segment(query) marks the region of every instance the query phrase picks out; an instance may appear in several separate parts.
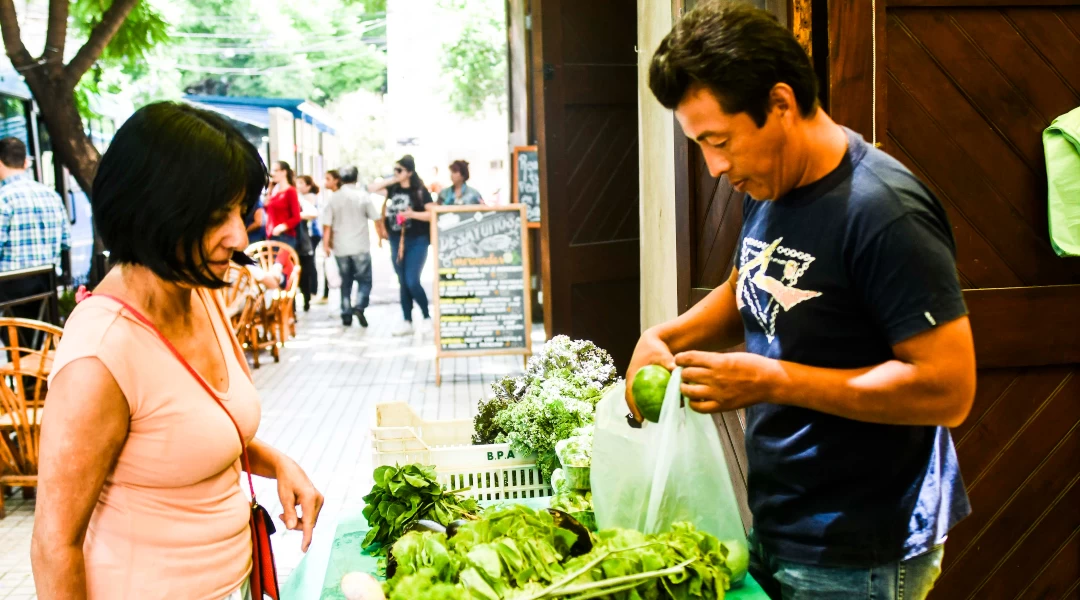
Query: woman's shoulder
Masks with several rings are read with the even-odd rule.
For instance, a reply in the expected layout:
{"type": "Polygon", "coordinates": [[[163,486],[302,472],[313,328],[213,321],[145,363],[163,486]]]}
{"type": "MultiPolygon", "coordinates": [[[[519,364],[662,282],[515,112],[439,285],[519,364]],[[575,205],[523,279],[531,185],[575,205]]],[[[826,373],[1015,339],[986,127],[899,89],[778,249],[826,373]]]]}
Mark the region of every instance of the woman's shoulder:
{"type": "Polygon", "coordinates": [[[114,346],[123,346],[124,333],[117,330],[124,329],[120,317],[120,306],[107,298],[91,296],[78,304],[66,321],[61,339],[57,349],[51,375],[58,373],[64,366],[81,358],[94,357],[101,359],[106,355],[110,355],[114,346]]]}

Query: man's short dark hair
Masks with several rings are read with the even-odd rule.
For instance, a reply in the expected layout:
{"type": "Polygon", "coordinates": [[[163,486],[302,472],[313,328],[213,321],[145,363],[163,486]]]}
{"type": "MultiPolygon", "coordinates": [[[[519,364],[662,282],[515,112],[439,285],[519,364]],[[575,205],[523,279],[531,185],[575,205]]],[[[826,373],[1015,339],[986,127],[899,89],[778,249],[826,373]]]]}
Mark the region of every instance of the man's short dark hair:
{"type": "Polygon", "coordinates": [[[13,137],[6,137],[0,140],[0,162],[10,169],[23,169],[26,165],[27,150],[26,146],[20,139],[13,137]]]}
{"type": "Polygon", "coordinates": [[[771,90],[778,83],[785,83],[793,89],[800,112],[805,117],[812,117],[817,107],[818,83],[811,61],[794,36],[766,11],[739,3],[724,5],[708,2],[684,15],[660,44],[652,59],[649,70],[649,87],[661,105],[674,110],[693,85],[701,85],[713,92],[725,112],[730,114],[747,113],[760,126],[764,125],[769,108],[771,90]]]}
{"type": "Polygon", "coordinates": [[[345,184],[356,184],[358,180],[358,169],[354,166],[346,166],[340,168],[340,181],[345,184]]]}
{"type": "Polygon", "coordinates": [[[456,160],[449,165],[450,171],[460,173],[464,181],[466,181],[470,178],[469,163],[464,160],[456,160]]]}
{"type": "Polygon", "coordinates": [[[256,148],[219,115],[184,104],[161,102],[145,106],[133,114],[118,131],[100,162],[93,184],[91,200],[95,225],[114,263],[143,265],[167,281],[214,288],[225,285],[207,269],[203,240],[210,229],[223,222],[239,203],[243,215],[255,204],[268,181],[267,170],[256,148]]]}
{"type": "Polygon", "coordinates": [[[336,181],[340,183],[342,181],[341,176],[338,170],[330,170],[325,173],[329,176],[336,181]]]}

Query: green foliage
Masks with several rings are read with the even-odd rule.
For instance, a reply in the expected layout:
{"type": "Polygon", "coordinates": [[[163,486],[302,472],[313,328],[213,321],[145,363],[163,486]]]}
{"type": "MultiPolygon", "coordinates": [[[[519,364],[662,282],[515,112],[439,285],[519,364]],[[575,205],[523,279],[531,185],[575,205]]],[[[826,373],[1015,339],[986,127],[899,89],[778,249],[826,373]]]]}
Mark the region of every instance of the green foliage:
{"type": "Polygon", "coordinates": [[[448,600],[530,600],[603,598],[616,600],[647,599],[693,600],[722,599],[730,584],[731,572],[727,560],[740,561],[726,544],[686,523],[674,524],[670,532],[647,536],[632,530],[611,529],[597,533],[590,553],[570,559],[569,549],[577,540],[576,534],[558,527],[547,511],[536,512],[522,505],[486,512],[480,520],[462,526],[457,535],[447,541],[444,534],[412,532],[401,538],[392,551],[398,563],[398,572],[385,586],[391,600],[410,598],[444,598],[448,600]]]}
{"type": "MultiPolygon", "coordinates": [[[[169,26],[162,14],[150,3],[144,0],[136,4],[116,33],[111,39],[94,65],[82,78],[75,88],[76,105],[83,117],[88,119],[97,117],[90,105],[90,98],[105,93],[118,93],[124,82],[144,77],[150,72],[147,59],[155,48],[170,43],[169,26]]],[[[112,0],[74,0],[70,5],[69,34],[82,42],[88,39],[93,29],[101,22],[103,15],[112,5],[112,0]]]]}
{"type": "Polygon", "coordinates": [[[374,472],[374,486],[371,492],[362,499],[367,503],[362,513],[371,528],[363,542],[365,548],[377,543],[381,545],[376,554],[385,556],[391,544],[398,540],[407,529],[417,521],[427,519],[445,526],[457,519],[472,518],[480,511],[474,499],[460,497],[443,489],[437,481],[434,466],[407,465],[399,468],[387,466],[378,467],[374,472]]]}
{"type": "Polygon", "coordinates": [[[441,8],[464,14],[464,24],[456,40],[443,45],[444,56],[442,63],[443,72],[449,84],[448,104],[455,113],[468,117],[476,117],[489,107],[502,111],[505,104],[507,69],[507,57],[505,24],[502,6],[491,2],[466,2],[462,0],[443,0],[440,4],[441,8]]]}
{"type": "Polygon", "coordinates": [[[191,38],[177,53],[177,58],[186,66],[181,85],[187,93],[218,95],[305,98],[324,105],[345,94],[358,90],[382,92],[386,84],[385,52],[372,46],[369,40],[385,35],[384,14],[386,2],[367,2],[356,0],[306,0],[302,3],[283,3],[281,12],[267,11],[258,0],[182,0],[190,5],[191,19],[178,22],[178,31],[185,34],[229,35],[239,30],[249,36],[233,38],[191,38]],[[206,53],[203,49],[216,46],[224,49],[220,52],[206,53]]]}
{"type": "MultiPolygon", "coordinates": [[[[105,67],[119,67],[126,73],[133,76],[144,74],[149,70],[145,60],[152,49],[169,41],[169,26],[161,13],[149,2],[144,0],[136,3],[125,20],[104,50],[98,60],[98,65],[105,67]]],[[[78,34],[79,38],[85,40],[101,20],[104,13],[113,4],[112,0],[74,0],[70,6],[70,20],[72,32],[78,34]]]]}

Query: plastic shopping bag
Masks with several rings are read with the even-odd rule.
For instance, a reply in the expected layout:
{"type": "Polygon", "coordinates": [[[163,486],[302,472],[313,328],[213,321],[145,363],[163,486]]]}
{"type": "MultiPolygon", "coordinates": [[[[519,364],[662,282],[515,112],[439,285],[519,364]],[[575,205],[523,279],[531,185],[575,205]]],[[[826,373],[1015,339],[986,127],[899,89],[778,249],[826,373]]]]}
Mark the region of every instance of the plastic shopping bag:
{"type": "Polygon", "coordinates": [[[342,280],[336,258],[332,256],[327,256],[323,255],[323,267],[327,282],[330,288],[339,289],[342,284],[342,280]]]}
{"type": "Polygon", "coordinates": [[[595,517],[600,528],[622,527],[652,533],[668,531],[673,523],[688,522],[723,541],[736,541],[745,555],[746,549],[745,536],[738,506],[718,432],[710,415],[697,413],[681,401],[681,369],[676,369],[670,378],[658,423],[645,422],[640,430],[630,427],[626,419],[625,384],[621,382],[608,391],[596,407],[591,479],[595,517]]]}

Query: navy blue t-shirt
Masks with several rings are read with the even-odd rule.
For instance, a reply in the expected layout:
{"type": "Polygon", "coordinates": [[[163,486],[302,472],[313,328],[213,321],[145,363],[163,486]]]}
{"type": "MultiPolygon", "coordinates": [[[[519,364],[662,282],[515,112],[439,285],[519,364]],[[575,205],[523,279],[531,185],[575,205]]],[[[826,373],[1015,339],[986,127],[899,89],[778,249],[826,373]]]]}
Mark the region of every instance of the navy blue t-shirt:
{"type": "MultiPolygon", "coordinates": [[[[744,324],[748,352],[811,366],[840,369],[873,366],[894,358],[891,346],[967,313],[955,267],[955,245],[945,212],[933,194],[901,164],[848,129],[848,150],[840,166],[823,178],[773,201],[745,200],[743,228],[736,262],[739,273],[736,295],[744,324]]],[[[747,408],[746,446],[749,466],[748,485],[755,535],[767,550],[783,560],[826,566],[871,566],[914,556],[941,542],[950,528],[971,512],[950,434],[945,427],[883,425],[857,421],[783,404],[764,403],[747,408]]]]}

